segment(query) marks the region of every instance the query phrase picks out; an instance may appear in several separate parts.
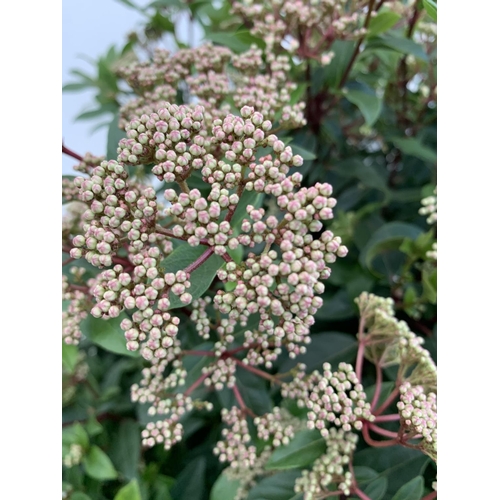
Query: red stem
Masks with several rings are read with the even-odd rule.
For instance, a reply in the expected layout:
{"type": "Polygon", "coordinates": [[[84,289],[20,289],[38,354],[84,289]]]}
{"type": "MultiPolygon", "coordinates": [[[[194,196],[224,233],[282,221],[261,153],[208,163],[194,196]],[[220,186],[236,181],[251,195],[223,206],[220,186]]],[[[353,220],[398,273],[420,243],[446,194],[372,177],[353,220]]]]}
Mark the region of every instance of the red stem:
{"type": "Polygon", "coordinates": [[[399,389],[399,385],[400,384],[396,383],[396,387],[380,407],[374,411],[372,411],[373,415],[378,416],[385,411],[390,404],[394,401],[399,394],[400,393],[399,389]]]}
{"type": "Polygon", "coordinates": [[[208,371],[207,373],[203,374],[186,390],[184,394],[185,396],[189,396],[192,392],[198,388],[209,375],[208,371]]]}
{"type": "Polygon", "coordinates": [[[422,500],[431,500],[437,497],[437,491],[433,491],[427,495],[423,497],[422,496],[422,500]]]}
{"type": "Polygon", "coordinates": [[[391,415],[386,415],[378,416],[375,418],[375,422],[381,422],[396,421],[401,419],[399,418],[401,418],[399,414],[389,414],[391,415]]]}
{"type": "Polygon", "coordinates": [[[391,438],[395,438],[398,437],[398,433],[384,429],[375,424],[371,422],[368,425],[369,429],[383,436],[391,438]]]}
{"type": "Polygon", "coordinates": [[[236,358],[233,358],[236,363],[237,364],[248,371],[249,371],[261,377],[276,383],[278,384],[282,384],[282,381],[278,379],[272,375],[244,363],[240,360],[236,358]]]}
{"type": "Polygon", "coordinates": [[[381,364],[377,362],[375,365],[376,373],[376,382],[375,389],[373,397],[371,404],[371,408],[372,412],[375,409],[379,399],[382,386],[382,369],[380,365],[381,364]]]}
{"type": "Polygon", "coordinates": [[[355,486],[353,490],[353,492],[363,500],[371,500],[371,498],[366,495],[358,486],[355,486]]]}
{"type": "Polygon", "coordinates": [[[183,350],[181,354],[183,355],[202,356],[211,356],[211,357],[215,356],[215,353],[211,351],[195,350],[183,350]]]}
{"type": "Polygon", "coordinates": [[[254,418],[256,417],[255,413],[250,409],[245,404],[241,394],[236,384],[235,384],[232,389],[237,401],[239,405],[242,410],[243,411],[254,418]]]}
{"type": "Polygon", "coordinates": [[[206,261],[207,261],[214,252],[214,248],[210,247],[197,259],[192,263],[184,269],[184,272],[189,273],[193,272],[195,270],[199,267],[206,261]]]}
{"type": "Polygon", "coordinates": [[[359,343],[356,361],[356,367],[355,369],[356,375],[361,384],[362,373],[362,369],[364,356],[365,345],[363,341],[359,343]]]}
{"type": "Polygon", "coordinates": [[[66,154],[71,157],[72,157],[81,162],[82,160],[83,162],[83,157],[74,152],[66,147],[62,143],[62,153],[66,154]]]}
{"type": "Polygon", "coordinates": [[[364,425],[362,429],[362,431],[363,437],[367,444],[374,447],[384,447],[393,446],[399,444],[399,439],[395,438],[395,439],[380,441],[376,441],[371,438],[369,434],[369,432],[368,425],[364,425]]]}

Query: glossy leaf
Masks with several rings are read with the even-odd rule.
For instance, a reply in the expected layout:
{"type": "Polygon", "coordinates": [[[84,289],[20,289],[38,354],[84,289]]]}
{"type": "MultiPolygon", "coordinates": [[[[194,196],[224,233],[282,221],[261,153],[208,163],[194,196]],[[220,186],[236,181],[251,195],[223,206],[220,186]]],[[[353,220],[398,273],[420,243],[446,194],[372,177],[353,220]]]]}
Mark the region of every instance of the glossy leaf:
{"type": "Polygon", "coordinates": [[[254,487],[250,491],[246,500],[296,500],[297,496],[294,490],[294,484],[296,479],[301,476],[301,470],[291,470],[289,471],[280,472],[272,476],[263,479],[254,487]]]}
{"type": "MultiPolygon", "coordinates": [[[[212,254],[203,264],[192,272],[190,279],[191,287],[185,291],[192,295],[193,300],[201,297],[209,287],[213,281],[218,270],[224,262],[222,258],[217,255],[212,254]]],[[[164,273],[176,273],[177,271],[185,269],[199,258],[208,248],[202,245],[194,247],[186,243],[180,245],[166,258],[162,260],[160,265],[164,273]]],[[[171,292],[169,297],[171,304],[170,309],[175,309],[184,306],[179,297],[171,292]]]]}
{"type": "Polygon", "coordinates": [[[370,20],[367,37],[371,37],[382,33],[388,30],[396,24],[401,17],[400,15],[393,11],[380,11],[375,17],[370,20]]]}
{"type": "Polygon", "coordinates": [[[82,321],[80,325],[83,335],[97,345],[113,353],[135,357],[139,356],[138,351],[129,351],[126,346],[126,340],[123,332],[120,327],[120,322],[126,317],[124,312],[119,317],[106,320],[95,318],[90,314],[82,321]]]}
{"type": "Polygon", "coordinates": [[[63,366],[69,373],[73,373],[75,368],[78,361],[78,347],[75,345],[68,345],[63,340],[62,347],[62,360],[63,366]]]}
{"type": "Polygon", "coordinates": [[[381,476],[369,483],[364,490],[364,493],[372,500],[382,500],[387,490],[388,482],[388,478],[381,476]]]}
{"type": "Polygon", "coordinates": [[[297,154],[301,156],[304,160],[313,160],[317,158],[316,154],[310,151],[309,151],[303,147],[293,143],[290,145],[292,149],[293,155],[297,154]]]}
{"type": "Polygon", "coordinates": [[[117,493],[114,498],[114,500],[142,500],[142,499],[137,479],[134,479],[126,485],[121,488],[117,493]]]}
{"type": "Polygon", "coordinates": [[[419,139],[415,138],[392,138],[392,141],[397,148],[401,150],[405,154],[414,156],[428,162],[435,163],[437,160],[436,152],[432,149],[424,145],[419,139]]]}
{"type": "Polygon", "coordinates": [[[141,429],[137,422],[132,420],[124,420],[120,425],[109,454],[118,471],[122,473],[127,479],[132,479],[137,476],[141,450],[141,437],[140,435],[141,429]]]}
{"type": "Polygon", "coordinates": [[[313,461],[324,453],[326,449],[326,443],[317,430],[304,430],[298,432],[288,445],[279,447],[273,453],[266,464],[265,469],[270,470],[291,469],[310,465],[313,461]]]}
{"type": "Polygon", "coordinates": [[[410,39],[400,36],[386,34],[386,35],[374,37],[369,39],[367,45],[367,49],[384,48],[393,50],[402,54],[412,55],[425,62],[429,59],[421,45],[410,39]]]}
{"type": "Polygon", "coordinates": [[[219,476],[215,482],[211,490],[210,495],[210,500],[234,500],[238,489],[240,485],[240,481],[228,479],[227,475],[223,471],[219,476]]]}
{"type": "Polygon", "coordinates": [[[401,487],[393,497],[392,500],[421,500],[424,492],[424,478],[421,476],[417,476],[407,483],[401,487]]]}
{"type": "Polygon", "coordinates": [[[329,65],[325,67],[325,73],[324,80],[327,85],[335,89],[340,85],[344,74],[347,69],[355,49],[355,42],[352,41],[336,40],[333,44],[331,48],[335,55],[329,65]]]}
{"type": "Polygon", "coordinates": [[[102,449],[94,445],[93,445],[84,457],[82,461],[86,474],[91,477],[98,480],[109,480],[116,479],[118,475],[110,459],[102,449]]]}
{"type": "Polygon", "coordinates": [[[350,89],[344,94],[347,99],[358,107],[364,118],[367,125],[372,126],[377,120],[382,110],[382,100],[373,93],[367,93],[360,90],[352,90],[350,89]]]}

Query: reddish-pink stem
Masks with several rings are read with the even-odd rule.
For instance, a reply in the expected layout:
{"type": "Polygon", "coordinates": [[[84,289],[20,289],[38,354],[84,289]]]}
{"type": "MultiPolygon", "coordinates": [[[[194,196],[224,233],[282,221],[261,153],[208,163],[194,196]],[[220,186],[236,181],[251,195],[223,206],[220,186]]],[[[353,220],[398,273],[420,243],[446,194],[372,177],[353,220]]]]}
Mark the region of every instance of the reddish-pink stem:
{"type": "Polygon", "coordinates": [[[182,353],[183,355],[202,356],[211,356],[211,357],[215,356],[215,353],[211,351],[195,350],[183,350],[182,353]]]}
{"type": "Polygon", "coordinates": [[[365,500],[371,500],[371,498],[366,495],[358,486],[355,486],[353,490],[353,493],[360,497],[360,499],[365,500]]]}
{"type": "Polygon", "coordinates": [[[376,432],[381,435],[387,437],[392,438],[396,438],[398,437],[398,433],[384,429],[381,427],[371,422],[368,425],[368,426],[370,430],[376,432]]]}
{"type": "Polygon", "coordinates": [[[66,147],[62,143],[62,153],[67,154],[67,155],[72,157],[81,162],[82,160],[83,162],[83,157],[74,152],[66,147]]]}
{"type": "Polygon", "coordinates": [[[250,409],[245,404],[241,394],[236,384],[235,384],[232,389],[238,403],[240,407],[244,412],[248,414],[254,418],[256,417],[255,413],[250,409]]]}
{"type": "Polygon", "coordinates": [[[363,425],[362,431],[363,437],[367,444],[374,447],[386,447],[395,445],[399,444],[399,439],[395,438],[395,439],[380,441],[376,441],[371,438],[369,434],[369,430],[367,425],[363,425]]]}
{"type": "Polygon", "coordinates": [[[386,415],[378,416],[375,418],[375,422],[381,422],[396,421],[401,419],[399,418],[401,418],[399,414],[389,414],[391,415],[386,415]]]}
{"type": "Polygon", "coordinates": [[[362,372],[362,368],[364,355],[365,345],[363,341],[359,343],[356,361],[356,366],[355,370],[357,378],[361,383],[362,372]]]}
{"type": "MultiPolygon", "coordinates": [[[[155,232],[172,238],[186,241],[189,239],[190,235],[188,235],[176,236],[171,230],[164,228],[161,226],[157,225],[155,228],[155,232]]],[[[209,244],[207,239],[200,239],[200,244],[207,246],[209,244]]]]}
{"type": "Polygon", "coordinates": [[[262,378],[265,378],[273,382],[280,384],[283,382],[272,375],[267,373],[252,366],[244,363],[240,360],[236,358],[233,358],[236,363],[237,364],[248,371],[249,371],[257,375],[262,378]]]}
{"type": "Polygon", "coordinates": [[[214,252],[214,248],[210,247],[197,259],[192,263],[184,269],[184,272],[189,273],[193,272],[195,270],[199,267],[206,261],[207,261],[214,252]]]}
{"type": "Polygon", "coordinates": [[[399,385],[397,382],[395,388],[381,406],[377,409],[371,412],[375,415],[376,416],[377,416],[384,412],[396,398],[400,393],[399,389],[399,385]]]}
{"type": "Polygon", "coordinates": [[[198,388],[209,375],[209,373],[208,372],[201,375],[185,392],[184,394],[185,396],[189,396],[192,392],[198,388]]]}

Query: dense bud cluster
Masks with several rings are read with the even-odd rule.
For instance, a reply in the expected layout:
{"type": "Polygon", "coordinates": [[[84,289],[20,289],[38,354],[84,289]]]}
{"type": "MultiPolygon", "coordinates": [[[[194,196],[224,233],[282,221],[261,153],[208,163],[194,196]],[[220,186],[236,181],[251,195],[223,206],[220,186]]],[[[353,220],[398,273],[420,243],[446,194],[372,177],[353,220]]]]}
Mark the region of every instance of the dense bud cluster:
{"type": "Polygon", "coordinates": [[[327,446],[326,452],[313,462],[312,471],[302,470],[302,476],[296,480],[294,489],[295,493],[304,493],[304,500],[314,500],[329,491],[329,486],[335,484],[337,489],[341,491],[344,495],[349,496],[353,482],[353,477],[351,472],[346,470],[349,463],[355,450],[358,439],[357,435],[351,432],[345,432],[339,429],[332,428],[324,435],[327,446]]]}
{"type": "Polygon", "coordinates": [[[423,452],[430,456],[433,460],[437,461],[437,398],[436,394],[432,392],[426,393],[423,387],[418,385],[414,386],[410,382],[405,382],[400,387],[400,400],[397,405],[401,418],[401,426],[406,439],[421,439],[419,446],[423,452]]]}
{"type": "Polygon", "coordinates": [[[131,401],[150,405],[148,411],[149,415],[160,417],[157,421],[148,423],[142,433],[142,442],[144,446],[150,447],[160,443],[167,450],[182,439],[184,430],[181,421],[182,416],[196,408],[209,410],[213,409],[211,403],[199,400],[193,400],[187,393],[178,392],[179,388],[183,389],[187,373],[178,357],[181,349],[177,340],[170,350],[166,359],[153,361],[151,367],[143,369],[143,377],[139,384],[134,384],[131,388],[131,401]],[[164,374],[168,364],[173,368],[168,375],[164,374]]]}
{"type": "Polygon", "coordinates": [[[365,355],[367,359],[384,367],[399,364],[402,379],[407,380],[414,384],[422,385],[430,390],[436,390],[437,384],[437,368],[428,351],[422,347],[424,340],[411,331],[405,321],[398,321],[395,317],[393,300],[389,298],[381,298],[369,293],[363,292],[356,300],[366,331],[363,338],[367,341],[365,355]]]}
{"type": "Polygon", "coordinates": [[[63,465],[68,468],[78,465],[81,461],[83,457],[83,448],[80,444],[72,443],[69,448],[68,452],[63,458],[63,465]]]}
{"type": "Polygon", "coordinates": [[[270,440],[273,447],[286,446],[294,436],[296,431],[304,426],[301,420],[291,415],[286,409],[275,406],[271,412],[254,418],[254,423],[257,430],[257,436],[264,441],[270,440]]]}
{"type": "Polygon", "coordinates": [[[328,425],[333,424],[347,432],[353,429],[360,430],[363,424],[363,420],[373,420],[369,404],[366,400],[366,395],[356,375],[352,366],[346,363],[339,363],[338,371],[332,372],[330,363],[324,363],[322,373],[316,370],[306,376],[304,371],[300,371],[291,382],[282,386],[281,391],[283,397],[295,399],[299,407],[305,407],[309,409],[307,426],[311,429],[318,428],[325,439],[329,434],[328,425]]]}

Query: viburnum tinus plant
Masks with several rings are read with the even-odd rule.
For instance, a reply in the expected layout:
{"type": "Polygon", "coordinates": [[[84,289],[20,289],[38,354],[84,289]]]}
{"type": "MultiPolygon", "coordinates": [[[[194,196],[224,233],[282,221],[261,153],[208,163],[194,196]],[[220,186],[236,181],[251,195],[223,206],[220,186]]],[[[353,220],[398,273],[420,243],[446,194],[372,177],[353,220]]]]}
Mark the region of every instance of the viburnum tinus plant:
{"type": "Polygon", "coordinates": [[[129,500],[318,500],[328,498],[374,500],[429,500],[437,497],[436,242],[437,204],[435,152],[436,96],[436,3],[432,1],[255,1],[187,2],[164,0],[141,8],[128,1],[124,3],[144,14],[146,21],[120,51],[114,47],[98,61],[96,77],[75,70],[81,81],[66,84],[65,91],[95,88],[98,107],[79,116],[83,119],[111,115],[106,155],[78,154],[63,144],[63,152],[76,160],[74,176],[63,176],[62,196],[65,207],[62,228],[63,275],[63,499],[129,500]],[[175,18],[185,14],[204,31],[205,40],[191,47],[178,40],[175,18]],[[176,51],[161,48],[165,40],[176,41],[176,51]]]}

